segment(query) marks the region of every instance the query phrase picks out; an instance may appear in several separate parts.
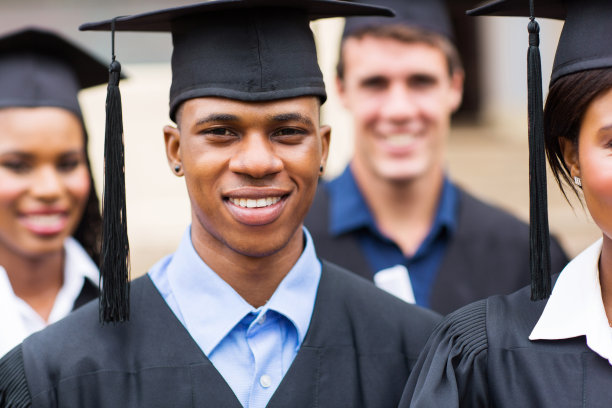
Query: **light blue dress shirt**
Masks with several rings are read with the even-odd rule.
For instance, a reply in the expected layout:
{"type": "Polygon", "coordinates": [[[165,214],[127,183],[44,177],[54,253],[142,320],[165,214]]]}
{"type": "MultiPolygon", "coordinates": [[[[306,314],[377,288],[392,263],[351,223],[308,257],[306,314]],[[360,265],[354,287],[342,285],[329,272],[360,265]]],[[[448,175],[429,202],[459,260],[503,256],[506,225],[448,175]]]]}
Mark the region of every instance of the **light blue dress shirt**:
{"type": "Polygon", "coordinates": [[[321,273],[321,265],[316,255],[311,236],[304,227],[305,248],[297,262],[282,281],[268,302],[263,306],[255,308],[249,304],[229,285],[207,266],[194,249],[191,239],[191,228],[188,227],[176,252],[155,264],[148,273],[151,279],[171,309],[204,353],[227,382],[243,406],[251,408],[265,407],[292,363],[304,339],[310,323],[321,273]]]}

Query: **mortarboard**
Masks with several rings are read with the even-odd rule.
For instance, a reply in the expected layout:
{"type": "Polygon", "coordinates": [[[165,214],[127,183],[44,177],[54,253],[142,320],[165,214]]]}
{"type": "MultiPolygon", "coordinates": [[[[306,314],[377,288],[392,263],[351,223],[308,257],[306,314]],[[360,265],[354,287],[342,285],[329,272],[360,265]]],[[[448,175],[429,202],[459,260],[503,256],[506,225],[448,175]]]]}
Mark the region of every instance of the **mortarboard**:
{"type": "MultiPolygon", "coordinates": [[[[607,0],[587,0],[583,1],[571,0],[537,0],[535,4],[535,17],[539,17],[565,20],[557,48],[550,81],[551,85],[562,76],[581,71],[612,66],[612,48],[609,43],[612,38],[612,25],[609,20],[612,16],[612,2],[607,0]]],[[[495,0],[467,12],[472,15],[530,16],[529,2],[525,0],[495,0]]]]}
{"type": "Polygon", "coordinates": [[[454,40],[453,28],[445,0],[375,0],[372,4],[390,8],[395,12],[396,16],[392,18],[386,18],[377,16],[365,17],[353,17],[347,18],[342,36],[344,38],[367,28],[389,25],[403,25],[421,28],[430,31],[437,33],[451,40],[454,40]]]}
{"type": "Polygon", "coordinates": [[[111,31],[113,40],[113,59],[107,99],[107,123],[105,149],[105,175],[101,274],[104,280],[100,300],[100,318],[104,323],[129,320],[129,248],[127,238],[125,206],[125,190],[120,97],[118,91],[118,75],[120,67],[114,56],[114,35],[116,31],[171,32],[173,41],[172,68],[172,82],[170,92],[170,118],[176,121],[177,110],[184,101],[195,98],[211,96],[246,101],[268,101],[303,96],[318,96],[323,103],[326,97],[322,74],[317,63],[315,43],[308,23],[314,19],[354,15],[374,15],[393,16],[393,12],[385,8],[334,0],[214,0],[201,3],[166,9],[82,25],[81,30],[111,31]]]}
{"type": "Polygon", "coordinates": [[[528,71],[530,170],[530,235],[531,259],[532,300],[546,299],[551,293],[551,283],[549,261],[549,233],[547,213],[546,172],[544,137],[541,70],[538,48],[539,42],[539,29],[534,17],[561,19],[565,22],[557,48],[550,82],[551,86],[562,76],[581,71],[612,66],[612,49],[609,45],[612,38],[612,25],[608,22],[612,12],[612,3],[608,0],[537,0],[495,0],[481,4],[476,8],[468,11],[468,15],[515,16],[531,17],[528,27],[529,33],[528,71]]]}
{"type": "Polygon", "coordinates": [[[106,83],[108,76],[107,67],[82,49],[55,33],[42,29],[32,27],[9,33],[0,38],[0,108],[13,107],[33,107],[52,106],[66,109],[82,117],[77,97],[78,92],[82,89],[106,83]]]}

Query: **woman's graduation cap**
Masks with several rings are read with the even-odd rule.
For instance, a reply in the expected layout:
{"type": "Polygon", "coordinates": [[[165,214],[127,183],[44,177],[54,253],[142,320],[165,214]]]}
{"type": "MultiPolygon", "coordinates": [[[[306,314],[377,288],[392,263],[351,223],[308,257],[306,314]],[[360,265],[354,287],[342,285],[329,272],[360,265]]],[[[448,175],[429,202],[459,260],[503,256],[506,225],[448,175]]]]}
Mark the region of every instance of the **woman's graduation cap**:
{"type": "Polygon", "coordinates": [[[82,116],[77,97],[79,90],[105,83],[108,77],[107,67],[82,49],[53,32],[39,28],[31,27],[6,34],[0,38],[0,108],[15,107],[43,107],[47,106],[63,108],[75,113],[79,118],[82,116]]]}
{"type": "MultiPolygon", "coordinates": [[[[394,15],[391,11],[385,8],[334,0],[215,0],[202,3],[172,8],[82,25],[81,30],[113,31],[120,31],[171,32],[173,40],[172,69],[172,82],[170,92],[170,116],[175,122],[178,108],[187,100],[200,97],[221,97],[244,101],[266,101],[310,95],[319,97],[324,102],[326,95],[322,75],[317,63],[315,43],[309,24],[310,20],[321,18],[356,15],[394,15]]],[[[114,59],[114,49],[107,103],[107,125],[105,158],[104,232],[103,236],[101,274],[104,278],[101,301],[101,320],[105,322],[123,321],[129,319],[128,246],[125,213],[124,168],[120,100],[117,88],[119,65],[114,59]]]]}
{"type": "Polygon", "coordinates": [[[454,40],[453,28],[445,0],[375,0],[370,4],[375,4],[381,6],[390,8],[395,12],[396,16],[392,18],[388,18],[376,16],[360,17],[355,17],[347,18],[342,36],[343,39],[367,28],[390,25],[402,25],[421,28],[422,29],[440,34],[452,41],[454,40]]]}
{"type": "Polygon", "coordinates": [[[549,242],[546,184],[546,164],[545,160],[541,71],[539,53],[539,29],[534,17],[541,17],[565,20],[554,61],[550,85],[562,76],[581,71],[612,66],[612,50],[610,46],[612,38],[612,25],[610,21],[612,14],[612,2],[608,0],[537,0],[534,5],[534,0],[495,0],[483,4],[467,13],[476,16],[484,15],[497,16],[530,16],[529,29],[528,73],[530,170],[530,232],[531,254],[532,300],[546,299],[551,293],[549,242]]]}

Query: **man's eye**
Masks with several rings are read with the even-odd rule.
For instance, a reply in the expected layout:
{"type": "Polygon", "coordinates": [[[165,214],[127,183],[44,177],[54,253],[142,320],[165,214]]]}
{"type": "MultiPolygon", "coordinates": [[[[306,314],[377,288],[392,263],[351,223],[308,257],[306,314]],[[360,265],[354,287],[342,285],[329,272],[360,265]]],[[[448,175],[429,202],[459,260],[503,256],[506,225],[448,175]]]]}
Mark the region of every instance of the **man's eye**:
{"type": "Polygon", "coordinates": [[[273,134],[273,136],[284,136],[301,135],[305,134],[304,130],[293,128],[285,128],[277,130],[273,134]]]}
{"type": "Polygon", "coordinates": [[[211,128],[213,129],[208,129],[204,131],[205,134],[209,134],[217,136],[230,136],[234,134],[228,129],[226,128],[211,128]]]}
{"type": "Polygon", "coordinates": [[[414,77],[410,79],[410,86],[413,88],[428,88],[433,86],[437,84],[437,79],[433,77],[425,75],[420,75],[414,77]]]}
{"type": "Polygon", "coordinates": [[[361,85],[363,88],[375,90],[376,89],[383,89],[387,87],[388,83],[388,82],[385,78],[379,77],[371,77],[373,78],[368,78],[362,81],[361,85]]]}
{"type": "Polygon", "coordinates": [[[275,131],[271,134],[272,139],[278,142],[285,144],[297,144],[301,142],[304,138],[304,136],[308,133],[302,129],[296,128],[283,128],[275,131]]]}

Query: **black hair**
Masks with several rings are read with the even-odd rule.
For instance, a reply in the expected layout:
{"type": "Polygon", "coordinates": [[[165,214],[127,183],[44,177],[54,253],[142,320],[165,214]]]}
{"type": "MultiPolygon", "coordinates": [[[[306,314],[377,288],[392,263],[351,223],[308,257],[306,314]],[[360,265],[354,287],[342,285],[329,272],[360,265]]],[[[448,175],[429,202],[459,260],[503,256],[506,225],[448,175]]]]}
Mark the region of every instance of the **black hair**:
{"type": "Polygon", "coordinates": [[[338,61],[336,68],[337,77],[343,81],[346,67],[343,52],[345,41],[351,38],[361,39],[368,35],[377,38],[387,38],[406,43],[424,43],[441,50],[447,60],[449,76],[452,76],[455,72],[462,71],[463,67],[460,56],[455,46],[452,42],[442,35],[434,32],[416,27],[411,27],[400,24],[394,24],[390,25],[372,26],[365,27],[343,38],[340,45],[338,61]]]}
{"type": "Polygon", "coordinates": [[[102,219],[100,211],[100,203],[95,186],[95,183],[92,174],[88,151],[88,135],[83,121],[81,120],[83,130],[85,155],[86,163],[90,180],[90,189],[89,196],[82,215],[81,219],[78,224],[76,229],[72,235],[82,246],[97,266],[100,265],[101,237],[102,229],[102,219]]]}

